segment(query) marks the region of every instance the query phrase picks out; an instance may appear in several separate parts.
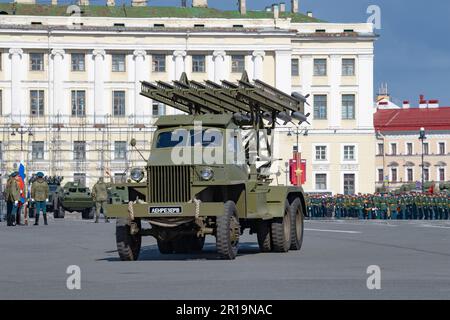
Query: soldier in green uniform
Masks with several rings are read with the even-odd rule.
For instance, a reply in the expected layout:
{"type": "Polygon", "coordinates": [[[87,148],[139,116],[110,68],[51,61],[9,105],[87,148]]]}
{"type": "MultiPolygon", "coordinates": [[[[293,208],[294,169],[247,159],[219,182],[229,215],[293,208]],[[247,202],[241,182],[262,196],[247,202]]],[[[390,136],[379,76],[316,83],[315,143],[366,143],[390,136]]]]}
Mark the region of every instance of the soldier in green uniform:
{"type": "Polygon", "coordinates": [[[417,210],[417,219],[422,220],[424,217],[423,204],[422,200],[422,196],[420,194],[416,194],[415,199],[414,199],[417,210]]]}
{"type": "Polygon", "coordinates": [[[46,209],[46,205],[48,201],[49,193],[49,187],[47,183],[44,178],[44,173],[38,172],[36,175],[37,179],[32,183],[31,188],[31,201],[35,203],[35,226],[39,225],[39,219],[40,211],[42,211],[45,225],[48,225],[46,209]]]}
{"type": "Polygon", "coordinates": [[[359,219],[364,219],[365,217],[364,212],[364,208],[363,199],[361,194],[358,194],[357,198],[356,196],[355,199],[355,209],[359,219]]]}
{"type": "Polygon", "coordinates": [[[20,188],[18,183],[15,177],[19,174],[15,170],[10,176],[7,183],[5,190],[5,198],[7,202],[7,226],[16,226],[16,215],[18,211],[19,202],[20,198],[20,188]]]}
{"type": "Polygon", "coordinates": [[[397,220],[398,211],[397,210],[398,206],[397,202],[398,204],[397,196],[393,194],[389,194],[388,197],[387,202],[389,207],[388,214],[388,218],[392,219],[393,220],[397,220]]]}
{"type": "Polygon", "coordinates": [[[342,218],[343,214],[343,199],[341,195],[336,195],[335,202],[335,217],[338,219],[342,218]]]}
{"type": "Polygon", "coordinates": [[[388,217],[388,204],[387,195],[382,195],[384,196],[380,196],[380,201],[379,206],[380,204],[378,219],[387,219],[388,217]]]}
{"type": "Polygon", "coordinates": [[[96,206],[96,216],[95,223],[99,222],[100,213],[101,209],[103,209],[103,213],[105,217],[105,223],[109,222],[109,218],[107,218],[105,213],[107,200],[108,200],[108,194],[107,190],[108,186],[107,185],[104,181],[103,177],[100,177],[98,181],[94,186],[92,190],[92,196],[96,206]]]}

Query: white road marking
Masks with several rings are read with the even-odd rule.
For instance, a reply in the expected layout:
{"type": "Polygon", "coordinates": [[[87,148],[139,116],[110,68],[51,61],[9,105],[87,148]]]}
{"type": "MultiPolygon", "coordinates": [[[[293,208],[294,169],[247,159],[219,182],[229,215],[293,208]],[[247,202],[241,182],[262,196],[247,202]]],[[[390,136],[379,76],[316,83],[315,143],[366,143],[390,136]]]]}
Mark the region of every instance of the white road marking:
{"type": "Polygon", "coordinates": [[[355,231],[337,230],[318,229],[317,229],[306,228],[303,230],[310,231],[327,232],[339,233],[356,234],[360,234],[363,232],[355,231]]]}
{"type": "Polygon", "coordinates": [[[422,224],[421,227],[432,228],[450,229],[450,226],[440,226],[436,225],[422,224]]]}

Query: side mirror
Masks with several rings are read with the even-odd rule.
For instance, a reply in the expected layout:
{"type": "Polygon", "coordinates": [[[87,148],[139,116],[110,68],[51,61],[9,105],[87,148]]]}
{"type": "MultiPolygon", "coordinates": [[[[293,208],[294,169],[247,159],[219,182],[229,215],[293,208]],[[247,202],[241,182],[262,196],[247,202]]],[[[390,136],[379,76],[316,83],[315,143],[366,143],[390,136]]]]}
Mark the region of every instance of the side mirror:
{"type": "Polygon", "coordinates": [[[137,143],[136,139],[134,138],[133,137],[130,141],[130,145],[133,147],[135,147],[137,143]]]}

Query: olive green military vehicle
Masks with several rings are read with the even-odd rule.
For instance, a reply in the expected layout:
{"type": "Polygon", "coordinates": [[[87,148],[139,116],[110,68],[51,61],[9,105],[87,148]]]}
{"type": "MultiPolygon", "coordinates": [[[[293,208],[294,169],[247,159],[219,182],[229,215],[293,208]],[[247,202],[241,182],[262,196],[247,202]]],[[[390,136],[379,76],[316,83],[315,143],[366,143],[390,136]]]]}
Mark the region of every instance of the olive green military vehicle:
{"type": "MultiPolygon", "coordinates": [[[[300,250],[303,239],[304,216],[307,212],[303,190],[299,187],[272,185],[270,168],[277,159],[273,159],[272,151],[275,129],[278,119],[286,124],[295,120],[308,122],[304,112],[305,97],[298,94],[288,95],[257,79],[251,84],[245,72],[238,84],[224,81],[220,84],[209,81],[203,82],[189,81],[184,73],[180,80],[172,83],[158,82],[154,84],[142,81],[141,95],[162,103],[184,112],[180,115],[162,116],[157,120],[155,133],[146,167],[131,170],[132,183],[116,184],[111,185],[111,197],[106,211],[108,216],[117,218],[116,239],[119,256],[123,260],[138,260],[143,235],[156,237],[159,250],[163,254],[198,252],[202,250],[206,235],[215,236],[218,255],[224,259],[233,259],[237,256],[240,236],[246,228],[256,235],[261,251],[286,252],[290,250],[300,250]]],[[[136,146],[137,142],[133,139],[130,144],[142,155],[136,146]]]]}
{"type": "Polygon", "coordinates": [[[60,187],[57,193],[57,197],[55,199],[55,211],[59,218],[64,218],[66,211],[73,212],[82,212],[82,219],[93,219],[95,214],[95,208],[91,193],[89,188],[82,185],[78,182],[67,182],[62,188],[60,187]]]}

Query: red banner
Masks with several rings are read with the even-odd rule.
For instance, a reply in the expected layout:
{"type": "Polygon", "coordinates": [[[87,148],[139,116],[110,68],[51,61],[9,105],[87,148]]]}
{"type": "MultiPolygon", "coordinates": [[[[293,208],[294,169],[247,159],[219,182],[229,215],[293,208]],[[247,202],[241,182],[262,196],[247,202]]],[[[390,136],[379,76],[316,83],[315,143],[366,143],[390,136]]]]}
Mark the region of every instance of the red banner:
{"type": "Polygon", "coordinates": [[[289,162],[289,175],[291,184],[295,186],[300,186],[306,183],[306,160],[304,159],[299,159],[299,165],[296,157],[293,158],[295,159],[290,159],[289,162]]]}

